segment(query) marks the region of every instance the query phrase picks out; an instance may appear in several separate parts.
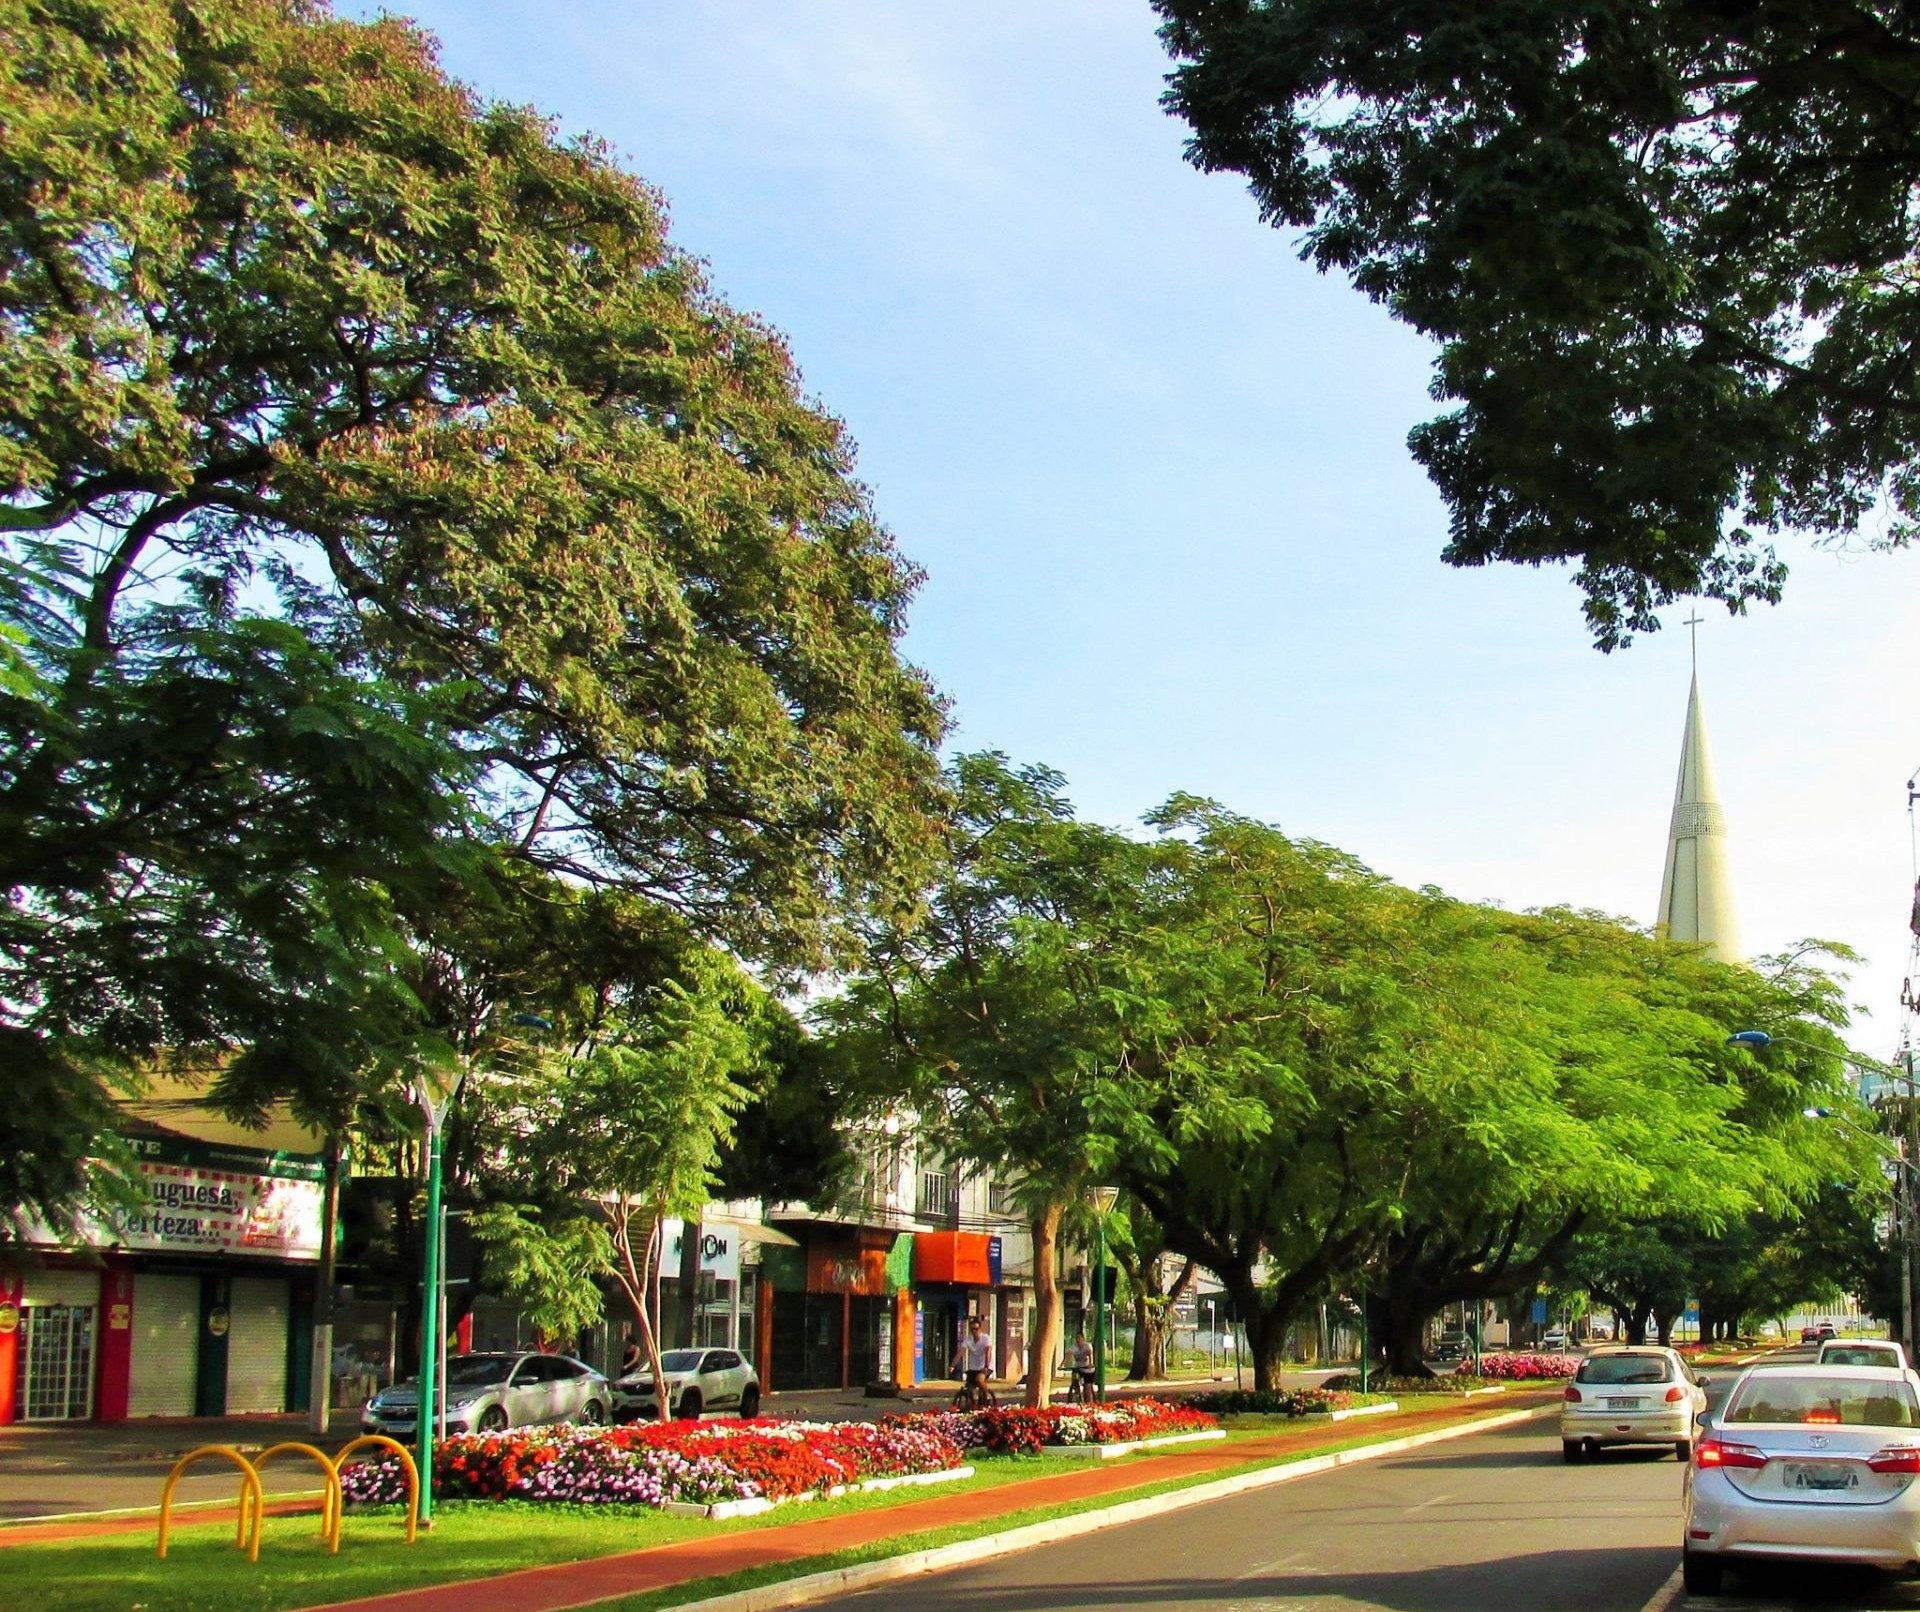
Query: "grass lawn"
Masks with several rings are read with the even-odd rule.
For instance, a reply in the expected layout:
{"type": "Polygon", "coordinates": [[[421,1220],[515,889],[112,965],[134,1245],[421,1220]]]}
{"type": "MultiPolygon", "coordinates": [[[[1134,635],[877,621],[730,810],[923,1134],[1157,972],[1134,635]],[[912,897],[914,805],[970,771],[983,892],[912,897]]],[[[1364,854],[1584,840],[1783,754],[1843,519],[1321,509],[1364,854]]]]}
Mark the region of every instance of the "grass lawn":
{"type": "MultiPolygon", "coordinates": [[[[339,1556],[331,1558],[318,1540],[318,1516],[268,1517],[258,1565],[234,1548],[232,1523],[175,1522],[166,1562],[156,1559],[153,1531],[0,1549],[0,1560],[35,1612],[275,1612],[451,1581],[495,1576],[527,1567],[577,1560],[846,1513],[1087,1469],[1085,1460],[1058,1456],[979,1458],[976,1477],[941,1486],[841,1497],[725,1522],[670,1517],[650,1509],[443,1501],[437,1506],[435,1527],[409,1548],[394,1510],[349,1515],[339,1556]]],[[[925,1548],[1054,1516],[1062,1516],[1278,1463],[1270,1456],[1213,1472],[1141,1486],[1116,1496],[1004,1515],[967,1526],[884,1541],[858,1550],[605,1604],[622,1612],[636,1612],[818,1570],[925,1548]]],[[[1228,1446],[1303,1423],[1273,1415],[1230,1418],[1228,1446]]],[[[1369,1444],[1395,1434],[1372,1430],[1363,1419],[1348,1440],[1281,1460],[1369,1444]]],[[[1459,1402],[1444,1396],[1401,1401],[1403,1410],[1459,1402]]]]}

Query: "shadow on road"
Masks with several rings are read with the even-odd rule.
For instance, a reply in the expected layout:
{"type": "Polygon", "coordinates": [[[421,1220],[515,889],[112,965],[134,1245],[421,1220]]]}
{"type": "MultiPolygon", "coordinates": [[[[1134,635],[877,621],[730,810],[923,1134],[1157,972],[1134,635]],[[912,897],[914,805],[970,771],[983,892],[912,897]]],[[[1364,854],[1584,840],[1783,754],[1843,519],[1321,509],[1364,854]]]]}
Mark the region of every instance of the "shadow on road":
{"type": "Polygon", "coordinates": [[[1920,1582],[1867,1568],[1811,1563],[1761,1563],[1744,1569],[1729,1565],[1724,1595],[1713,1597],[1688,1596],[1679,1604],[1690,1612],[1753,1612],[1757,1609],[1844,1608],[1851,1612],[1880,1612],[1884,1609],[1920,1609],[1920,1582]]]}
{"type": "MultiPolygon", "coordinates": [[[[1509,1448],[1464,1454],[1397,1459],[1392,1464],[1399,1469],[1435,1469],[1543,1467],[1559,1468],[1566,1464],[1558,1444],[1548,1447],[1519,1449],[1509,1448]]],[[[1604,1467],[1615,1465],[1665,1464],[1679,1471],[1682,1465],[1675,1458],[1671,1446],[1612,1448],[1583,1459],[1579,1466],[1604,1467]]],[[[1537,1436],[1537,1429],[1528,1429],[1529,1436],[1537,1436]]]]}
{"type": "MultiPolygon", "coordinates": [[[[1635,1550],[1544,1552],[1473,1563],[1360,1573],[1325,1573],[1288,1569],[1230,1579],[1185,1577],[1129,1580],[1119,1577],[1093,1582],[1036,1581],[1021,1584],[969,1585],[933,1579],[915,1587],[914,1612],[1029,1612],[1035,1609],[1177,1606],[1231,1608],[1257,1606],[1311,1607],[1321,1601],[1377,1608],[1385,1612],[1491,1612],[1491,1608],[1562,1612],[1641,1605],[1674,1568],[1676,1552],[1665,1547],[1635,1550]]],[[[898,1602],[898,1591],[885,1591],[842,1604],[898,1602]]]]}

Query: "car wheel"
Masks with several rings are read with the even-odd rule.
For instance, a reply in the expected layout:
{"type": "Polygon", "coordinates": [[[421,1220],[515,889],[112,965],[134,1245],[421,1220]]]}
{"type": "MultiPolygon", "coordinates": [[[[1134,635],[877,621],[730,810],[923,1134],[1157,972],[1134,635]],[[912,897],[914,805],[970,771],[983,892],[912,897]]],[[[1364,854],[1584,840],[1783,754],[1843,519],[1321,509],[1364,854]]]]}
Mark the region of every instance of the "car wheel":
{"type": "Polygon", "coordinates": [[[703,1403],[700,1393],[693,1389],[688,1389],[683,1395],[677,1411],[677,1416],[682,1419],[698,1419],[702,1413],[703,1403]]]}
{"type": "Polygon", "coordinates": [[[1684,1589],[1691,1595],[1715,1596],[1721,1592],[1724,1572],[1723,1564],[1714,1558],[1692,1550],[1684,1550],[1682,1572],[1684,1589]]]}
{"type": "Polygon", "coordinates": [[[1584,1448],[1579,1440],[1563,1440],[1563,1459],[1570,1464],[1578,1462],[1584,1454],[1584,1448]]]}
{"type": "Polygon", "coordinates": [[[487,1408],[477,1420],[476,1427],[480,1433],[496,1433],[506,1430],[509,1424],[509,1418],[503,1407],[496,1405],[487,1408]]]}
{"type": "Polygon", "coordinates": [[[742,1394],[740,1406],[740,1414],[743,1419],[752,1419],[760,1413],[760,1391],[757,1385],[749,1385],[742,1394]]]}
{"type": "Polygon", "coordinates": [[[1689,1462],[1691,1455],[1691,1445],[1689,1441],[1681,1440],[1675,1443],[1675,1453],[1676,1459],[1683,1463],[1689,1462]]]}
{"type": "Polygon", "coordinates": [[[590,1398],[582,1404],[576,1420],[581,1424],[588,1426],[600,1426],[607,1420],[606,1409],[599,1400],[590,1398]]]}

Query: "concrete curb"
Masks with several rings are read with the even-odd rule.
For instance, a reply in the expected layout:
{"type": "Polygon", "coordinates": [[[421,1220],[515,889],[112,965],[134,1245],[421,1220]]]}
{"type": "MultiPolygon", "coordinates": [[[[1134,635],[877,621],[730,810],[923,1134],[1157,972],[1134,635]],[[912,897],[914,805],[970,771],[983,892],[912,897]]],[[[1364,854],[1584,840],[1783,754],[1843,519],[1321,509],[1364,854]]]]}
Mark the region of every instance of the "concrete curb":
{"type": "Polygon", "coordinates": [[[677,1604],[676,1612],[774,1612],[941,1571],[1051,1543],[1444,1441],[1470,1436],[1559,1413],[1557,1403],[1480,1418],[1461,1424],[1304,1459],[1141,1499],[875,1562],[801,1576],[770,1585],[677,1604]]]}

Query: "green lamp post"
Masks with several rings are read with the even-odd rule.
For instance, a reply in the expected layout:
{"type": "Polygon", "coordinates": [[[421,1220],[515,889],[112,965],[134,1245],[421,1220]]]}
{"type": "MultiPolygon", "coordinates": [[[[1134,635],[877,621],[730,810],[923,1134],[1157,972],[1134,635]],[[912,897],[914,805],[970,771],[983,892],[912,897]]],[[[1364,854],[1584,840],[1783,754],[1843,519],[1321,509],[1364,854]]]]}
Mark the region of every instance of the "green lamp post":
{"type": "Polygon", "coordinates": [[[1106,1382],[1106,1346],[1107,1292],[1105,1220],[1117,1202],[1118,1189],[1109,1185],[1092,1188],[1090,1196],[1096,1217],[1097,1259],[1095,1278],[1096,1323],[1095,1348],[1095,1385],[1097,1402],[1104,1402],[1106,1382]]]}

